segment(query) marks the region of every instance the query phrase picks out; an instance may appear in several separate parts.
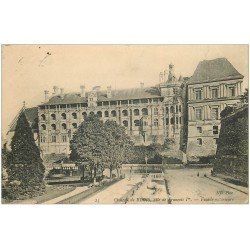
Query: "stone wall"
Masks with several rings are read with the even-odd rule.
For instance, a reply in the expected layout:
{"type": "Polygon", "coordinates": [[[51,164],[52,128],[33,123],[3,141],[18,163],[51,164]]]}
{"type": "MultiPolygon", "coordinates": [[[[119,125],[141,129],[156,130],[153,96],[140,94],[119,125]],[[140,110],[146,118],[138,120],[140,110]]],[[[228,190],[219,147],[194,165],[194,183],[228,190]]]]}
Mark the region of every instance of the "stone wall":
{"type": "Polygon", "coordinates": [[[245,183],[248,183],[248,104],[238,109],[233,112],[226,115],[221,120],[221,128],[216,155],[216,159],[214,169],[215,174],[222,174],[245,183]]]}

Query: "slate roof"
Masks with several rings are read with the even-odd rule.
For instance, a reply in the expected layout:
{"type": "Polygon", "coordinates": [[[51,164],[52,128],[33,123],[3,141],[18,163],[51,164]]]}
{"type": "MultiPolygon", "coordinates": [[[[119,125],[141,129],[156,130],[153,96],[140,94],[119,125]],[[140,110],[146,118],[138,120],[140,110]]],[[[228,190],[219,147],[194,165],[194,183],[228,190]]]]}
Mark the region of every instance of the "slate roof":
{"type": "Polygon", "coordinates": [[[15,131],[17,121],[21,113],[24,112],[28,121],[31,126],[32,129],[37,129],[38,127],[38,109],[37,107],[33,107],[31,108],[21,109],[17,116],[15,118],[10,126],[9,132],[11,132],[15,131]]]}
{"type": "Polygon", "coordinates": [[[217,59],[201,61],[198,65],[193,75],[189,80],[188,83],[203,83],[208,82],[225,80],[236,79],[242,79],[243,77],[233,66],[226,58],[217,58],[217,59]]]}
{"type": "MultiPolygon", "coordinates": [[[[124,100],[135,99],[152,98],[161,97],[159,89],[156,87],[151,87],[149,88],[135,88],[129,89],[111,90],[112,95],[111,98],[107,98],[107,96],[106,91],[98,91],[97,94],[97,101],[109,101],[124,100]]],[[[41,104],[44,105],[50,105],[63,104],[82,103],[87,102],[87,99],[90,92],[86,92],[86,97],[82,97],[81,98],[80,93],[70,93],[64,94],[62,98],[58,95],[51,97],[48,102],[41,104]]]]}

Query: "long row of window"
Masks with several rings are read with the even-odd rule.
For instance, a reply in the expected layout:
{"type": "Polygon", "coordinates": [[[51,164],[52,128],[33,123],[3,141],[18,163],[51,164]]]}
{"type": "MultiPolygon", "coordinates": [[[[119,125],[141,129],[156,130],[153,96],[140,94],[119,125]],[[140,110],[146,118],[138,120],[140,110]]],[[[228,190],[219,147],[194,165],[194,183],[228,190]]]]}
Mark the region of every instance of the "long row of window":
{"type": "MultiPolygon", "coordinates": [[[[55,135],[51,135],[50,137],[50,141],[51,143],[55,143],[58,142],[57,138],[59,138],[55,135]]],[[[61,138],[61,142],[67,142],[68,140],[68,136],[66,135],[62,135],[61,138]]],[[[47,137],[45,136],[41,136],[40,138],[40,142],[42,143],[46,143],[47,139],[47,137]]]]}
{"type": "MultiPolygon", "coordinates": [[[[198,100],[202,100],[204,98],[202,89],[196,89],[195,92],[195,99],[198,100]]],[[[213,99],[217,99],[219,96],[219,89],[218,87],[216,88],[212,88],[211,91],[211,98],[213,99]]],[[[235,97],[236,95],[236,90],[235,86],[231,86],[229,87],[228,88],[228,97],[235,97]]]]}
{"type": "MultiPolygon", "coordinates": [[[[50,129],[51,127],[51,130],[55,131],[57,128],[56,124],[51,124],[50,129]]],[[[61,129],[64,130],[68,129],[67,128],[67,125],[64,123],[61,124],[61,129]]],[[[78,123],[72,123],[72,128],[75,129],[78,127],[77,124],[78,123]]],[[[42,124],[41,127],[42,130],[46,130],[46,128],[47,128],[45,124],[42,124]]]]}
{"type": "MultiPolygon", "coordinates": [[[[220,119],[219,118],[219,108],[215,107],[213,108],[211,108],[211,119],[216,120],[220,119]]],[[[202,120],[202,108],[196,108],[195,111],[195,116],[196,120],[202,120]]]]}
{"type": "MultiPolygon", "coordinates": [[[[136,104],[144,104],[153,103],[157,103],[161,102],[162,98],[155,98],[151,99],[138,99],[130,100],[112,101],[104,101],[100,102],[100,101],[97,102],[97,106],[115,106],[121,104],[121,105],[136,104]]],[[[85,103],[81,103],[75,104],[77,103],[72,104],[50,105],[44,105],[40,106],[41,109],[45,109],[48,108],[52,110],[57,108],[58,109],[72,108],[83,107],[88,107],[88,103],[87,102],[85,103]]],[[[93,101],[93,99],[89,101],[93,101]]]]}
{"type": "MultiPolygon", "coordinates": [[[[170,119],[166,118],[166,125],[171,124],[181,124],[182,122],[182,117],[173,117],[170,119]]],[[[134,126],[142,126],[140,125],[146,126],[148,125],[147,121],[144,121],[144,122],[142,125],[140,120],[134,120],[134,126]]],[[[153,121],[154,126],[158,126],[159,125],[159,121],[156,117],[153,121]]],[[[51,124],[50,129],[53,131],[55,131],[57,128],[56,124],[51,124]]],[[[67,130],[67,125],[64,123],[61,124],[61,129],[63,130],[67,130]]],[[[71,128],[76,129],[77,129],[78,126],[77,123],[72,123],[72,124],[71,128]]],[[[45,131],[47,128],[45,124],[42,124],[41,126],[41,130],[45,131]]],[[[128,127],[128,122],[129,121],[125,120],[122,122],[125,127],[128,127]]]]}
{"type": "MultiPolygon", "coordinates": [[[[97,111],[96,115],[97,114],[100,117],[115,117],[117,116],[117,112],[116,110],[112,110],[109,114],[109,111],[104,111],[104,113],[101,111],[97,111]]],[[[147,108],[143,108],[141,111],[138,109],[134,109],[133,112],[134,116],[144,115],[148,115],[148,110],[147,108]]],[[[129,114],[128,110],[122,110],[122,116],[128,116],[129,114]]],[[[71,114],[71,116],[73,119],[77,119],[78,118],[78,114],[74,112],[74,113],[71,114]]],[[[63,113],[60,115],[62,120],[65,120],[67,116],[66,113],[63,113]]],[[[56,114],[51,114],[50,116],[52,120],[56,120],[56,114]]],[[[46,120],[46,118],[45,114],[42,114],[41,116],[41,120],[44,121],[46,120]]],[[[87,113],[86,112],[82,112],[82,118],[85,119],[87,115],[87,113]]],[[[158,115],[158,108],[154,108],[154,115],[158,115]]],[[[90,112],[89,115],[94,114],[94,112],[90,112]]]]}
{"type": "MultiPolygon", "coordinates": [[[[100,117],[115,117],[117,116],[117,112],[116,110],[112,110],[109,114],[109,111],[104,111],[104,113],[101,111],[97,111],[96,115],[97,114],[100,117]]],[[[170,111],[168,107],[166,107],[166,113],[170,113],[181,112],[182,108],[181,105],[176,105],[175,107],[173,106],[170,107],[170,111]]],[[[133,115],[135,116],[144,115],[148,115],[148,110],[147,108],[143,108],[141,111],[138,109],[134,109],[133,111],[133,115]]],[[[127,110],[122,110],[122,116],[127,116],[129,115],[129,111],[127,110]]],[[[156,115],[160,114],[159,113],[159,109],[158,108],[154,108],[153,110],[153,114],[156,115]]],[[[77,119],[78,118],[78,114],[74,112],[74,113],[70,114],[73,119],[77,119]]],[[[60,115],[62,120],[65,120],[67,116],[66,113],[63,113],[60,115]]],[[[52,120],[56,120],[56,114],[51,114],[50,117],[52,120]]],[[[42,114],[41,116],[41,120],[45,122],[46,118],[45,114],[42,114]]],[[[87,113],[86,112],[82,112],[82,118],[85,119],[87,115],[87,113]]],[[[94,112],[90,112],[90,114],[94,114],[94,112]]]]}
{"type": "MultiPolygon", "coordinates": [[[[180,105],[176,105],[175,107],[173,106],[170,107],[170,113],[175,113],[182,112],[182,106],[180,105]]],[[[166,112],[168,115],[169,111],[169,109],[167,106],[166,108],[166,112]]]]}
{"type": "MultiPolygon", "coordinates": [[[[215,125],[214,127],[213,125],[213,134],[215,135],[219,134],[219,127],[215,125]]],[[[202,134],[201,133],[203,132],[202,127],[198,126],[197,129],[198,133],[202,134]]]]}

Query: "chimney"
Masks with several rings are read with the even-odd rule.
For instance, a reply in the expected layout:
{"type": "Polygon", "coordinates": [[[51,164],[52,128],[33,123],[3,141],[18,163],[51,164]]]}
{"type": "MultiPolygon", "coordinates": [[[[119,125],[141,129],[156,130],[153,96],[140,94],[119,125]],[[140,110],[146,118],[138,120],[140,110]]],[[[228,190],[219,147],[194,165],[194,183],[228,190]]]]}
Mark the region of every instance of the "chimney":
{"type": "Polygon", "coordinates": [[[163,74],[164,73],[160,72],[159,77],[159,83],[162,83],[163,81],[163,74]]]}
{"type": "Polygon", "coordinates": [[[46,102],[49,98],[49,91],[47,90],[44,91],[45,96],[45,100],[46,102]]]}
{"type": "Polygon", "coordinates": [[[64,92],[64,88],[60,88],[60,97],[63,98],[64,92]]]}
{"type": "Polygon", "coordinates": [[[81,91],[81,97],[85,97],[85,85],[81,85],[80,87],[81,91]]]}
{"type": "Polygon", "coordinates": [[[143,89],[144,87],[144,83],[142,81],[140,84],[140,88],[143,89]]]}
{"type": "Polygon", "coordinates": [[[164,77],[163,75],[164,82],[167,82],[168,78],[168,74],[167,70],[164,70],[164,77]]]}
{"type": "Polygon", "coordinates": [[[107,89],[107,98],[111,98],[112,96],[111,90],[111,86],[108,86],[107,89]]]}
{"type": "Polygon", "coordinates": [[[95,86],[91,89],[94,91],[99,92],[101,88],[101,86],[95,86]]]}
{"type": "Polygon", "coordinates": [[[58,86],[55,86],[53,87],[54,93],[52,94],[57,95],[59,94],[59,90],[58,86]]]}

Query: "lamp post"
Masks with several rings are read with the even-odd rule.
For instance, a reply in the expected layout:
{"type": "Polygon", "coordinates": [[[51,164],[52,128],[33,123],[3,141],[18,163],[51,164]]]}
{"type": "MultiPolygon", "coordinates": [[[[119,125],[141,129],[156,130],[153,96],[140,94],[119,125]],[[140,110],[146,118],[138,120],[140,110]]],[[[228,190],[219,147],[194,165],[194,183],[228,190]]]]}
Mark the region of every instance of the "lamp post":
{"type": "Polygon", "coordinates": [[[145,156],[146,169],[146,175],[147,173],[147,164],[148,158],[149,157],[145,156]]]}

